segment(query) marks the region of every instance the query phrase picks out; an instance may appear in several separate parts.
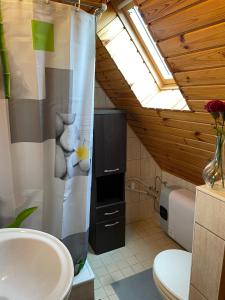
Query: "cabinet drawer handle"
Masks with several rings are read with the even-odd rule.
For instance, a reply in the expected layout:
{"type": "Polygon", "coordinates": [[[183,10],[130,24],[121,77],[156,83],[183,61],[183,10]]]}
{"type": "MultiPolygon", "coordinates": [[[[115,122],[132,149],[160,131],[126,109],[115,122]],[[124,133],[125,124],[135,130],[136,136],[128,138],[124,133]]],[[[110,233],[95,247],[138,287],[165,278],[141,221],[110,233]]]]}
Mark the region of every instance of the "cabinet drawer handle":
{"type": "Polygon", "coordinates": [[[106,216],[113,215],[118,213],[119,211],[120,210],[116,210],[112,212],[107,212],[103,214],[106,216]]]}
{"type": "Polygon", "coordinates": [[[118,168],[114,169],[108,169],[104,170],[104,173],[108,173],[115,172],[121,170],[118,168]]]}
{"type": "Polygon", "coordinates": [[[119,222],[116,222],[112,224],[106,224],[105,227],[112,227],[119,224],[119,222]]]}

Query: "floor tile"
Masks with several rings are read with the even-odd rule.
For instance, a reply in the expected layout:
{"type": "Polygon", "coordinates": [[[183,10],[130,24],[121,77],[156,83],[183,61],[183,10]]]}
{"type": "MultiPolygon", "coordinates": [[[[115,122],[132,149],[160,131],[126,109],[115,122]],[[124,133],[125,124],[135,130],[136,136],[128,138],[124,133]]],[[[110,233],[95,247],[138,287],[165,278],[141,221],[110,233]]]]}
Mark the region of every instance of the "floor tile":
{"type": "Polygon", "coordinates": [[[139,273],[143,271],[144,269],[142,265],[143,264],[138,264],[140,263],[133,265],[130,267],[133,269],[134,273],[139,273]]]}
{"type": "Polygon", "coordinates": [[[101,267],[95,268],[93,269],[94,273],[97,277],[100,277],[108,274],[108,272],[105,266],[103,266],[101,267]]]}
{"type": "Polygon", "coordinates": [[[109,296],[116,295],[114,290],[111,285],[108,285],[104,286],[104,289],[108,297],[109,296]]]}
{"type": "Polygon", "coordinates": [[[131,266],[128,267],[121,270],[121,271],[124,276],[124,277],[128,277],[134,275],[132,274],[136,274],[135,273],[131,266]]]}
{"type": "Polygon", "coordinates": [[[104,289],[105,288],[98,288],[100,289],[96,289],[95,292],[95,300],[103,300],[106,296],[107,298],[107,295],[104,289]]]}
{"type": "Polygon", "coordinates": [[[138,263],[138,261],[136,257],[137,256],[132,256],[130,257],[129,257],[125,260],[127,261],[129,265],[133,265],[137,263],[138,263]]]}
{"type": "Polygon", "coordinates": [[[113,279],[114,282],[118,281],[124,278],[124,276],[121,271],[117,271],[112,273],[111,274],[111,275],[113,279]]]}
{"type": "Polygon", "coordinates": [[[119,268],[117,269],[121,269],[120,270],[129,266],[128,262],[125,260],[123,259],[118,261],[114,264],[119,268]]]}
{"type": "Polygon", "coordinates": [[[106,268],[109,273],[111,273],[119,270],[119,268],[118,264],[114,263],[111,264],[107,265],[106,264],[106,268]]]}
{"type": "Polygon", "coordinates": [[[110,285],[112,282],[113,284],[113,279],[111,275],[112,274],[110,274],[103,276],[99,277],[99,281],[101,285],[101,286],[105,287],[103,286],[110,285]]]}

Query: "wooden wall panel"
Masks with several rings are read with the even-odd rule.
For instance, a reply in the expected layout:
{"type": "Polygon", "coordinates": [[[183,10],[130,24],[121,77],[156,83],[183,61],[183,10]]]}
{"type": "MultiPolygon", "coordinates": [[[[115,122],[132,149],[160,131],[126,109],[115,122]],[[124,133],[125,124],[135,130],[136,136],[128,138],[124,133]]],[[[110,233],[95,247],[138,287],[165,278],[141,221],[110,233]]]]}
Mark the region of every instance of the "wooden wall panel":
{"type": "Polygon", "coordinates": [[[137,99],[105,47],[121,30],[126,30],[121,24],[119,19],[111,5],[109,11],[103,15],[99,22],[98,27],[96,79],[116,106],[127,111],[129,124],[163,170],[167,171],[196,184],[202,184],[202,170],[212,156],[215,148],[215,133],[213,120],[203,109],[208,100],[216,98],[225,100],[225,0],[136,0],[149,28],[158,44],[160,49],[175,77],[177,83],[186,97],[189,105],[194,110],[187,112],[143,108],[137,99]]]}

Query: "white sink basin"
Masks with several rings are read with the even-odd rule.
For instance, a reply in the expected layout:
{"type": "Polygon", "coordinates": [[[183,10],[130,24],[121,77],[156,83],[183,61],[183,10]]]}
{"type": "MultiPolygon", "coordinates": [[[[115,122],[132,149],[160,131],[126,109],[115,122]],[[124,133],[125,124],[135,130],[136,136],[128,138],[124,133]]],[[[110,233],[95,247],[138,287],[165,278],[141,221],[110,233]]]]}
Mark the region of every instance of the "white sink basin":
{"type": "Polygon", "coordinates": [[[64,245],[56,238],[46,233],[29,229],[13,228],[11,229],[0,229],[0,300],[58,300],[67,299],[71,289],[74,274],[73,263],[70,253],[64,245]]]}

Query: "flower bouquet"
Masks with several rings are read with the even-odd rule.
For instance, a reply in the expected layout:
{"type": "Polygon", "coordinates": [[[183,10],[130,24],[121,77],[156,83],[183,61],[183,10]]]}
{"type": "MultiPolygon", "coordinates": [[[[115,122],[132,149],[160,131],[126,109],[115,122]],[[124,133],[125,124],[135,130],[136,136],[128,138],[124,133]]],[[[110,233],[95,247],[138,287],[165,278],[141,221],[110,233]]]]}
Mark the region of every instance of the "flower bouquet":
{"type": "Polygon", "coordinates": [[[222,185],[224,189],[223,161],[223,152],[222,154],[225,133],[224,135],[225,110],[225,103],[221,101],[217,100],[211,100],[213,101],[209,101],[205,106],[205,109],[210,113],[213,118],[215,122],[216,138],[216,148],[215,153],[213,158],[205,168],[204,167],[203,174],[203,178],[206,184],[212,188],[217,180],[222,180],[222,185]]]}

